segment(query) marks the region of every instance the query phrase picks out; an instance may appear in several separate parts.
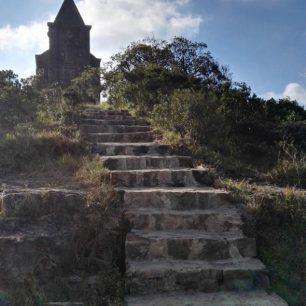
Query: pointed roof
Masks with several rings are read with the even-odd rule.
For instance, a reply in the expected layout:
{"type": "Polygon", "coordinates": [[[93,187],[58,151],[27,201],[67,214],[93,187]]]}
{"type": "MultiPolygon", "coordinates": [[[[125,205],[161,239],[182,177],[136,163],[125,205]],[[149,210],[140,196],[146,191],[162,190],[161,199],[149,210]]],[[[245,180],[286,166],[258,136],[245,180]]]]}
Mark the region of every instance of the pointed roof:
{"type": "Polygon", "coordinates": [[[58,24],[74,26],[84,26],[85,24],[79,12],[77,7],[74,2],[74,0],[64,0],[64,1],[54,22],[54,24],[58,24]]]}

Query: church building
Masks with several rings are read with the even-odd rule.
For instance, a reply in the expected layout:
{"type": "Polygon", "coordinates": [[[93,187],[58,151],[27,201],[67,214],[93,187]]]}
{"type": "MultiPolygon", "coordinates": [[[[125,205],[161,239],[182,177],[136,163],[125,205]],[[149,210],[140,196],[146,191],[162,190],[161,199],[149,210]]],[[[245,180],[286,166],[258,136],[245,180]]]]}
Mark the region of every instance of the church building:
{"type": "Polygon", "coordinates": [[[50,85],[56,83],[64,86],[68,85],[71,80],[79,75],[87,66],[99,68],[101,60],[90,53],[90,34],[91,26],[85,25],[83,20],[73,0],[64,0],[59,12],[54,22],[48,22],[49,32],[48,31],[49,40],[49,49],[40,55],[36,55],[36,61],[37,73],[41,74],[46,84],[50,85]]]}

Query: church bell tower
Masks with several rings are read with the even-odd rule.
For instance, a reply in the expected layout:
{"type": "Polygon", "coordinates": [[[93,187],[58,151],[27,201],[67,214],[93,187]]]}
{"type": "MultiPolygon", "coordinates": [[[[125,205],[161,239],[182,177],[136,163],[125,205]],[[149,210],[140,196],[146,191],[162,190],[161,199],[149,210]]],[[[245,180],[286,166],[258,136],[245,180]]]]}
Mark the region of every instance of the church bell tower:
{"type": "Polygon", "coordinates": [[[91,26],[85,25],[83,20],[73,0],[64,0],[59,12],[54,22],[49,22],[48,25],[49,29],[48,33],[49,39],[49,50],[40,55],[36,55],[36,61],[37,73],[41,74],[46,84],[50,85],[55,83],[66,86],[71,80],[79,75],[87,66],[99,68],[101,60],[97,58],[90,53],[90,34],[91,26]]]}

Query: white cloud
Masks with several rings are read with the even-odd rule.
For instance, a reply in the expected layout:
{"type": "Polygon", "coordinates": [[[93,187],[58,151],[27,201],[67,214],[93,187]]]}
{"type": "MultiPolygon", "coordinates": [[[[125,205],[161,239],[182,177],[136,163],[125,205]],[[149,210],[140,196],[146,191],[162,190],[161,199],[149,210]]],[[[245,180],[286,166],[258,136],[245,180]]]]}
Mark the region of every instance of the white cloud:
{"type": "Polygon", "coordinates": [[[108,59],[109,56],[132,41],[154,35],[154,37],[168,39],[173,36],[182,34],[188,36],[198,32],[202,19],[201,17],[191,15],[186,12],[186,6],[189,0],[174,0],[170,1],[160,0],[149,1],[145,0],[80,0],[78,4],[85,23],[94,25],[91,32],[92,42],[92,50],[97,56],[101,56],[103,60],[108,59]]]}
{"type": "Polygon", "coordinates": [[[22,25],[14,28],[8,25],[0,29],[0,51],[13,52],[22,52],[30,50],[42,51],[43,49],[47,48],[48,44],[47,37],[46,33],[47,29],[46,23],[35,22],[28,25],[22,25]]]}
{"type": "MultiPolygon", "coordinates": [[[[152,1],[144,0],[78,0],[77,4],[85,23],[93,26],[91,33],[91,49],[93,54],[105,61],[109,59],[109,57],[132,41],[150,36],[154,36],[158,38],[168,39],[175,35],[183,35],[189,37],[198,32],[200,25],[203,21],[201,17],[188,13],[188,6],[189,0],[156,0],[152,1]]],[[[29,71],[34,71],[34,55],[42,52],[48,48],[47,26],[47,22],[53,20],[54,16],[48,20],[45,20],[15,27],[8,25],[0,29],[0,59],[6,57],[5,63],[0,63],[0,69],[13,68],[17,73],[25,75],[29,71]],[[31,60],[31,65],[22,63],[20,56],[27,58],[27,64],[31,60]],[[20,65],[16,67],[16,63],[20,63],[20,65]]]]}
{"type": "Polygon", "coordinates": [[[264,95],[264,97],[268,99],[271,98],[279,99],[288,97],[299,102],[301,105],[306,106],[306,88],[305,88],[301,85],[297,83],[289,83],[285,88],[283,92],[281,93],[269,92],[264,95]]]}

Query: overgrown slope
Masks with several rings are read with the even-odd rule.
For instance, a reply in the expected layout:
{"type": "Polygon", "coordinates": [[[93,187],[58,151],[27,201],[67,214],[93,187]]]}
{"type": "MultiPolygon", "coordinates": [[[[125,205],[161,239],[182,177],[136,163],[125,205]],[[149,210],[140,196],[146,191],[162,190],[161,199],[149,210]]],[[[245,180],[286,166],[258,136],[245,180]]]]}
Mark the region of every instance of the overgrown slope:
{"type": "Polygon", "coordinates": [[[38,306],[47,301],[86,301],[87,305],[120,305],[123,295],[122,275],[124,268],[123,259],[125,225],[121,222],[122,212],[114,206],[114,192],[99,158],[91,154],[91,150],[80,138],[78,126],[83,106],[73,100],[77,94],[81,101],[86,98],[78,93],[77,79],[70,88],[64,90],[59,87],[41,88],[38,77],[20,81],[12,71],[0,71],[0,202],[1,210],[0,219],[1,241],[7,241],[0,267],[7,267],[7,273],[1,273],[0,305],[13,305],[38,306]],[[17,253],[8,255],[14,247],[19,249],[17,253]],[[18,243],[14,240],[18,234],[18,243]],[[18,273],[18,279],[13,278],[18,273]]]}
{"type": "Polygon", "coordinates": [[[123,51],[114,56],[111,63],[104,70],[104,90],[107,94],[109,103],[116,108],[125,108],[136,114],[144,116],[152,123],[161,142],[169,143],[178,154],[188,153],[194,156],[196,166],[204,165],[214,169],[217,180],[216,186],[226,188],[237,194],[248,194],[241,199],[247,204],[251,213],[247,223],[246,231],[257,237],[260,258],[267,264],[272,276],[272,289],[285,298],[291,305],[298,306],[306,305],[306,260],[305,193],[296,189],[306,188],[306,161],[305,157],[306,143],[306,111],[295,101],[289,99],[273,100],[265,100],[256,96],[246,84],[233,82],[227,68],[219,64],[207,50],[206,44],[193,42],[181,37],[176,37],[170,42],[151,39],[132,43],[123,51]],[[257,191],[263,188],[264,192],[257,191]]]}

